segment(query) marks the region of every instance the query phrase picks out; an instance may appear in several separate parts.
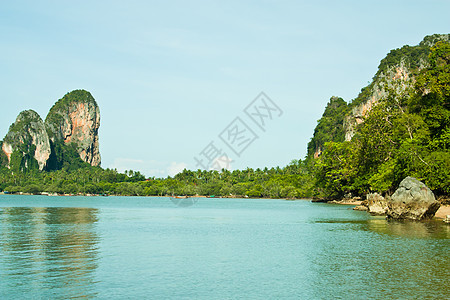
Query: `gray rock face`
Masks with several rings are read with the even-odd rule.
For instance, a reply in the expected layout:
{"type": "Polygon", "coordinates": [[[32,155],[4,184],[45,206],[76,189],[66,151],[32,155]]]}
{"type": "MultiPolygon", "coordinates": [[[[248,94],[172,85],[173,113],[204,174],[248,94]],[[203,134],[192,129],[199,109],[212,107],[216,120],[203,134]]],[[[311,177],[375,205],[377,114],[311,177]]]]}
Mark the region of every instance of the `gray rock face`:
{"type": "MultiPolygon", "coordinates": [[[[375,75],[373,82],[366,88],[366,93],[359,96],[362,101],[354,107],[344,120],[345,140],[350,141],[356,132],[357,125],[363,123],[366,115],[377,105],[384,99],[390,96],[397,98],[408,95],[409,91],[414,85],[416,72],[429,65],[427,55],[417,57],[410,54],[405,54],[395,64],[391,65],[382,72],[378,71],[375,75]]],[[[426,36],[422,42],[416,47],[425,47],[429,48],[435,45],[438,41],[442,41],[446,42],[450,41],[450,34],[437,34],[426,36]]],[[[396,58],[390,58],[394,61],[396,58]]],[[[388,54],[388,57],[392,54],[388,54]]]]}
{"type": "Polygon", "coordinates": [[[78,152],[82,160],[94,166],[99,166],[101,162],[99,150],[99,143],[98,132],[100,124],[100,110],[95,100],[90,93],[84,90],[76,90],[67,94],[54,105],[47,116],[45,122],[46,127],[49,133],[49,137],[53,142],[58,141],[62,141],[66,144],[71,143],[75,143],[78,152]]]}
{"type": "Polygon", "coordinates": [[[430,47],[434,46],[438,41],[449,42],[450,42],[450,34],[434,34],[432,35],[426,36],[420,44],[421,45],[427,46],[430,47]]]}
{"type": "Polygon", "coordinates": [[[391,199],[388,203],[387,217],[390,219],[406,219],[419,220],[432,218],[440,207],[440,203],[436,200],[432,191],[423,183],[412,177],[407,177],[400,183],[399,187],[391,197],[391,199]]]}
{"type": "Polygon", "coordinates": [[[6,155],[8,159],[8,164],[11,160],[11,156],[13,152],[18,150],[22,152],[23,155],[31,155],[38,163],[39,169],[42,170],[45,166],[50,155],[51,151],[49,140],[44,123],[38,113],[32,110],[21,111],[14,124],[11,125],[2,145],[2,150],[6,155]]]}
{"type": "Polygon", "coordinates": [[[385,215],[388,209],[388,201],[382,196],[377,193],[373,193],[371,194],[367,194],[367,200],[365,204],[368,209],[368,212],[373,215],[385,215]]]}
{"type": "Polygon", "coordinates": [[[411,75],[413,71],[408,64],[402,61],[398,65],[390,67],[385,73],[378,74],[374,80],[370,95],[364,102],[353,108],[349,115],[344,119],[345,139],[346,141],[350,141],[355,134],[357,125],[363,123],[366,116],[381,100],[389,96],[388,89],[396,92],[395,95],[399,96],[407,92],[412,86],[414,82],[414,79],[411,75]]]}

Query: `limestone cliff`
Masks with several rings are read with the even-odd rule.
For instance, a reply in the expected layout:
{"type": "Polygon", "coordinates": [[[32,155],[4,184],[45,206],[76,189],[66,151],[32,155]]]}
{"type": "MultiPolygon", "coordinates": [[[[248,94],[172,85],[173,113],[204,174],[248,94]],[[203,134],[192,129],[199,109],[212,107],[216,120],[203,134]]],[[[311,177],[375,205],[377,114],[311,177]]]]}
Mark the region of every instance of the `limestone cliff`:
{"type": "Polygon", "coordinates": [[[414,87],[415,77],[421,69],[425,68],[429,65],[428,56],[431,48],[439,41],[450,41],[450,34],[437,34],[426,36],[420,44],[416,46],[405,46],[401,48],[392,50],[381,62],[375,75],[372,81],[368,86],[363,88],[357,98],[356,98],[347,105],[341,98],[336,97],[332,97],[329,102],[322,117],[316,126],[313,137],[308,145],[308,157],[318,158],[322,152],[324,144],[331,141],[335,142],[350,141],[356,132],[357,125],[362,123],[372,108],[385,99],[391,97],[395,99],[400,99],[400,97],[407,97],[414,87]]]}
{"type": "MultiPolygon", "coordinates": [[[[372,84],[368,88],[368,93],[364,91],[360,94],[369,94],[367,95],[361,95],[360,99],[356,99],[359,104],[353,105],[349,114],[344,118],[345,140],[350,141],[355,133],[356,126],[364,121],[365,116],[371,111],[374,106],[378,104],[381,99],[388,97],[389,93],[389,90],[394,92],[397,96],[408,92],[408,90],[412,88],[414,83],[412,74],[414,71],[409,64],[402,60],[398,65],[390,67],[384,72],[382,72],[376,76],[372,84]]],[[[419,67],[423,68],[424,64],[419,67]]]]}
{"type": "Polygon", "coordinates": [[[349,142],[355,133],[356,126],[364,121],[364,119],[368,112],[383,99],[389,96],[400,97],[408,92],[413,87],[415,80],[415,75],[421,69],[428,66],[428,55],[431,47],[439,41],[450,41],[450,34],[437,34],[426,36],[422,42],[417,46],[405,46],[399,49],[392,50],[381,62],[377,72],[374,77],[372,82],[366,87],[362,89],[361,93],[350,104],[350,112],[344,119],[345,140],[349,142]]]}
{"type": "Polygon", "coordinates": [[[49,140],[44,123],[38,113],[32,110],[27,110],[21,112],[14,123],[10,127],[8,132],[2,144],[2,150],[6,156],[8,161],[8,166],[10,166],[13,153],[16,152],[18,156],[15,162],[18,168],[32,168],[32,165],[35,161],[39,170],[43,170],[49,158],[51,151],[49,140]]]}
{"type": "Polygon", "coordinates": [[[100,113],[99,108],[95,100],[90,93],[84,90],[75,90],[65,95],[66,96],[56,102],[54,106],[50,109],[45,121],[45,125],[51,142],[54,145],[62,142],[65,145],[74,144],[79,155],[82,160],[94,166],[99,166],[101,162],[99,150],[99,144],[98,131],[100,124],[100,113]]]}

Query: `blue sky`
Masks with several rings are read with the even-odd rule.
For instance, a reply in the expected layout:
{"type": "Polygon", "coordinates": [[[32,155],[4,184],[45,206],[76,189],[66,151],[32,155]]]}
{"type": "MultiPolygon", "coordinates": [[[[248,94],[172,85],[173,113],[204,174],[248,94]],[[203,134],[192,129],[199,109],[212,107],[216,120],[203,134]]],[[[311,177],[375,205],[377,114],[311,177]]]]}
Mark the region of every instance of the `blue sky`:
{"type": "Polygon", "coordinates": [[[228,154],[233,169],[284,166],[294,159],[303,158],[315,126],[331,96],[339,96],[350,102],[372,78],[380,61],[390,50],[407,44],[416,45],[428,34],[450,32],[450,1],[195,1],[3,1],[0,10],[0,73],[1,99],[0,138],[4,136],[20,111],[32,108],[44,118],[53,104],[72,89],[85,89],[90,91],[99,104],[101,112],[100,145],[103,167],[138,170],[149,176],[164,177],[183,168],[198,169],[194,159],[211,142],[228,154]],[[218,136],[236,117],[240,117],[259,137],[238,156],[232,153],[218,136]],[[264,132],[247,118],[243,109],[263,91],[283,111],[282,115],[271,120],[264,132]]]}

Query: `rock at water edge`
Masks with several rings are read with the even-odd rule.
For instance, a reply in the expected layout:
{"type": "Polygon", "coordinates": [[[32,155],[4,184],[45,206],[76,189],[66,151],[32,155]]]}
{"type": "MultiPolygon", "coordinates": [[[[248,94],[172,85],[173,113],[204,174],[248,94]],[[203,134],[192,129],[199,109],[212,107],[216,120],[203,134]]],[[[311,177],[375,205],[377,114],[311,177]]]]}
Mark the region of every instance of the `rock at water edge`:
{"type": "Polygon", "coordinates": [[[388,203],[387,217],[390,219],[404,219],[419,220],[432,218],[440,207],[440,203],[435,198],[433,193],[426,185],[415,178],[411,177],[407,177],[400,183],[399,187],[392,196],[390,201],[388,203]]]}

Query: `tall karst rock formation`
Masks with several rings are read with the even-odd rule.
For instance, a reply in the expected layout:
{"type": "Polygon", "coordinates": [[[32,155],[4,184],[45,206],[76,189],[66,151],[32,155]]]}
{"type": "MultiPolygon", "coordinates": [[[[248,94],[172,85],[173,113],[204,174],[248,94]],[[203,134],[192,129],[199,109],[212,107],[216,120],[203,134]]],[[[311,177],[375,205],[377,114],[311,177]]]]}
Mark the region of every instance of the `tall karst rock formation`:
{"type": "Polygon", "coordinates": [[[79,155],[82,160],[94,166],[99,166],[101,162],[99,147],[98,131],[100,124],[100,110],[95,100],[90,93],[84,90],[74,90],[66,95],[55,103],[55,104],[50,110],[45,120],[45,124],[51,143],[55,145],[62,142],[66,145],[74,144],[79,155]]]}
{"type": "Polygon", "coordinates": [[[17,170],[36,169],[43,170],[60,169],[65,164],[71,164],[75,160],[86,162],[93,166],[99,166],[101,162],[99,150],[99,143],[98,132],[100,124],[100,114],[98,105],[90,93],[84,90],[76,90],[67,94],[61,99],[57,101],[48,114],[44,123],[40,116],[34,110],[27,110],[20,113],[16,120],[10,127],[8,132],[3,141],[0,141],[0,164],[17,170]]]}
{"type": "Polygon", "coordinates": [[[14,123],[10,127],[8,132],[4,139],[2,146],[2,149],[8,160],[8,165],[12,164],[18,168],[32,168],[37,166],[39,170],[43,170],[49,157],[51,152],[48,135],[45,128],[44,123],[38,113],[32,110],[21,111],[14,123]]]}

